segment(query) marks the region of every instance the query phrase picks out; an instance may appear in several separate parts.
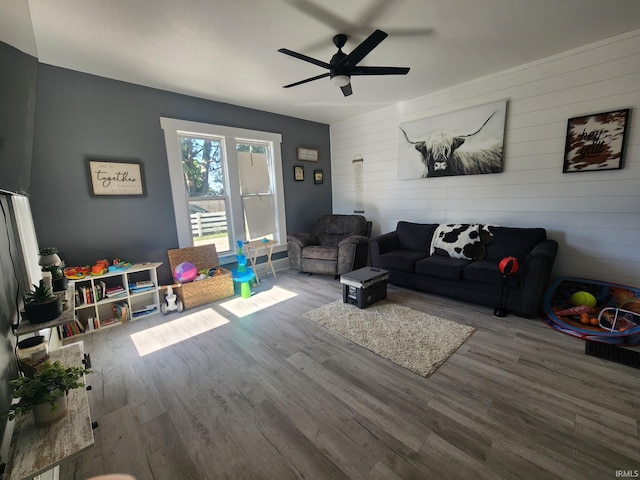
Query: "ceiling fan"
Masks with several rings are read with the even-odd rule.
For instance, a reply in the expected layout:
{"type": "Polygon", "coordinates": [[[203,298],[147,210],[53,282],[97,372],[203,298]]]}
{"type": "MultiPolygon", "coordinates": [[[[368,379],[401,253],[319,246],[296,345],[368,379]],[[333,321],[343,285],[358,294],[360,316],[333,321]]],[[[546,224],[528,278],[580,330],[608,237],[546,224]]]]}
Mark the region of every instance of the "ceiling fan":
{"type": "Polygon", "coordinates": [[[349,54],[345,54],[342,50],[348,37],[344,34],[334,35],[333,42],[338,49],[338,53],[334,54],[329,63],[283,48],[278,51],[304,61],[326,68],[328,72],[287,85],[282,88],[289,88],[329,76],[332,84],[340,87],[344,96],[348,96],[353,93],[350,81],[350,76],[377,75],[406,75],[409,71],[409,67],[358,66],[357,64],[387,37],[387,33],[380,30],[376,30],[349,54]]]}

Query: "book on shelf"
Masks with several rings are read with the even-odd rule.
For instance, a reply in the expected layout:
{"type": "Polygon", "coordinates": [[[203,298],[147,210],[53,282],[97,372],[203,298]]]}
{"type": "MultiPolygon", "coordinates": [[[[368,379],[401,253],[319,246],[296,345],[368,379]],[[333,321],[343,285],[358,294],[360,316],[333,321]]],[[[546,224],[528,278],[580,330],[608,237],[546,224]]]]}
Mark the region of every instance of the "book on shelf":
{"type": "Polygon", "coordinates": [[[94,303],[94,293],[91,288],[87,286],[81,285],[76,290],[76,304],[80,305],[81,304],[89,304],[94,303]]]}
{"type": "Polygon", "coordinates": [[[124,302],[117,302],[112,305],[115,320],[121,322],[119,323],[124,323],[129,320],[129,307],[128,303],[124,302]]]}
{"type": "Polygon", "coordinates": [[[105,282],[101,280],[94,284],[94,298],[96,302],[102,300],[106,297],[106,292],[107,288],[105,282]]]}
{"type": "Polygon", "coordinates": [[[123,286],[119,285],[120,286],[110,287],[105,289],[105,293],[106,297],[111,298],[121,295],[122,295],[126,294],[126,290],[123,286]]]}
{"type": "Polygon", "coordinates": [[[129,291],[132,293],[139,293],[149,291],[151,291],[155,289],[155,285],[151,282],[136,282],[134,283],[130,283],[129,286],[129,291]]]}
{"type": "Polygon", "coordinates": [[[58,333],[60,338],[62,339],[85,333],[86,327],[81,320],[76,317],[75,316],[74,320],[58,326],[58,333]]]}
{"type": "Polygon", "coordinates": [[[99,328],[100,328],[112,325],[117,323],[119,321],[114,317],[109,317],[111,318],[107,318],[100,320],[99,324],[99,328]]]}
{"type": "Polygon", "coordinates": [[[154,312],[157,311],[157,307],[155,304],[152,304],[148,305],[143,308],[136,310],[132,312],[132,317],[134,318],[149,314],[154,312]]]}

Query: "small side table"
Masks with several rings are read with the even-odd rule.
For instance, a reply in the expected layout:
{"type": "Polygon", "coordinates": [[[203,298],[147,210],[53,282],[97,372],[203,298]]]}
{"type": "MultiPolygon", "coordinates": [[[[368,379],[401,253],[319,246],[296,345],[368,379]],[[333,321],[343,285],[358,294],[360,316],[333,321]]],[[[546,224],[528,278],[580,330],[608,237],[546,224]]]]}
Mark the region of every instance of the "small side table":
{"type": "Polygon", "coordinates": [[[251,267],[255,273],[256,283],[260,283],[260,276],[256,267],[256,262],[261,248],[264,248],[267,260],[265,266],[264,278],[269,274],[269,268],[273,274],[275,280],[276,274],[271,258],[274,245],[278,242],[274,240],[263,241],[261,240],[254,240],[244,244],[251,267]]]}

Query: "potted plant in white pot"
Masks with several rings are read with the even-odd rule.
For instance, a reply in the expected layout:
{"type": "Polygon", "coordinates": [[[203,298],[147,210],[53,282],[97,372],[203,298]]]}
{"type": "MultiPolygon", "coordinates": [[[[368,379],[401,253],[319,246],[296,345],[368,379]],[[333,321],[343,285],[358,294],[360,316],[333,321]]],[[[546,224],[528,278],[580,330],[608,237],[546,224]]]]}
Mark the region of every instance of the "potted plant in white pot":
{"type": "Polygon", "coordinates": [[[43,268],[42,271],[47,271],[51,273],[52,281],[52,287],[54,292],[58,292],[65,291],[68,285],[68,280],[63,271],[59,266],[55,265],[51,265],[43,268]]]}
{"type": "Polygon", "coordinates": [[[42,268],[42,272],[50,272],[51,274],[53,290],[54,292],[66,290],[68,282],[62,268],[64,262],[60,258],[58,249],[54,247],[46,247],[41,249],[39,253],[40,257],[39,264],[42,268]]]}
{"type": "Polygon", "coordinates": [[[54,295],[51,288],[44,284],[38,286],[34,284],[32,290],[25,295],[24,300],[24,315],[27,320],[34,324],[45,323],[56,319],[63,312],[63,295],[54,295]]]}
{"type": "Polygon", "coordinates": [[[82,380],[83,374],[92,372],[81,367],[65,367],[57,360],[54,364],[46,361],[32,377],[20,377],[9,382],[13,389],[13,397],[20,400],[16,403],[12,404],[2,416],[11,420],[32,410],[36,426],[45,426],[53,424],[64,417],[68,413],[66,397],[69,390],[85,386],[82,380]]]}

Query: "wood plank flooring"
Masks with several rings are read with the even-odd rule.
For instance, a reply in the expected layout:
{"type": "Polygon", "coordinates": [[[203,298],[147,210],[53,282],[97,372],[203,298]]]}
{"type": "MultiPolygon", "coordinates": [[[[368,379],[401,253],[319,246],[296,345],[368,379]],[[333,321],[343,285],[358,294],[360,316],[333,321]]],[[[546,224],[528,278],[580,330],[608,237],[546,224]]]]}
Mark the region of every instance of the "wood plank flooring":
{"type": "Polygon", "coordinates": [[[640,370],[585,355],[583,341],[555,332],[540,321],[511,316],[496,319],[489,308],[390,286],[388,300],[478,328],[471,338],[429,378],[420,377],[356,345],[303,317],[304,312],[341,298],[340,282],[330,277],[285,271],[263,282],[250,299],[233,298],[179,314],[159,315],[84,336],[85,350],[91,354],[94,373],[88,376],[91,413],[100,426],[95,430],[95,447],[61,467],[61,479],[83,480],[104,473],[129,473],[139,480],[214,479],[364,479],[371,480],[480,478],[565,479],[614,479],[617,470],[640,471],[640,370]]]}

